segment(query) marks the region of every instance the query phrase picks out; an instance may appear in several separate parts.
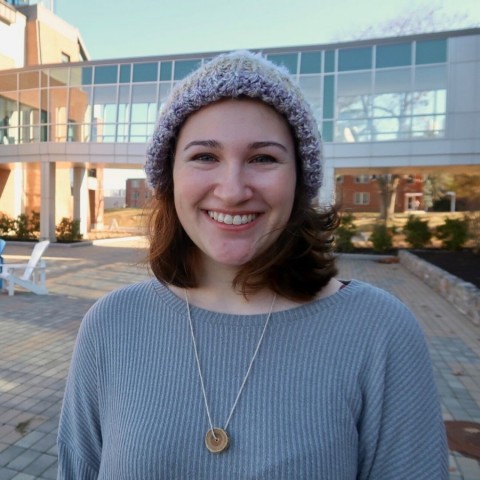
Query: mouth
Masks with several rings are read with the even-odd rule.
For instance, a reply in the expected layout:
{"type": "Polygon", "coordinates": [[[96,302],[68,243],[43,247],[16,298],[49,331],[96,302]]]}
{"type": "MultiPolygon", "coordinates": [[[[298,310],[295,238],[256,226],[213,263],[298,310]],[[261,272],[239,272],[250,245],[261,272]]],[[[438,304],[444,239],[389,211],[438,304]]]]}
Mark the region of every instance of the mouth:
{"type": "Polygon", "coordinates": [[[207,212],[210,218],[219,223],[230,225],[244,225],[252,222],[260,215],[256,214],[242,214],[244,215],[236,214],[229,214],[208,210],[207,212]]]}

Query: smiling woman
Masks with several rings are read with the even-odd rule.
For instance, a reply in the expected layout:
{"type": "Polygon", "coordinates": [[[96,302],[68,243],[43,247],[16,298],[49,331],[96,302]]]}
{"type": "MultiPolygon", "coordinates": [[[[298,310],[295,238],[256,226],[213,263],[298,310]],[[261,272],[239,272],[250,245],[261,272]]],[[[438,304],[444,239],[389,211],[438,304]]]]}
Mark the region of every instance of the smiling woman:
{"type": "Polygon", "coordinates": [[[199,250],[204,283],[208,275],[216,275],[216,264],[240,266],[251,260],[273,243],[287,223],[292,211],[295,194],[296,176],[294,142],[286,121],[272,108],[258,101],[245,100],[224,100],[201,109],[190,116],[181,129],[176,148],[173,173],[175,207],[179,220],[189,237],[199,250]]]}
{"type": "Polygon", "coordinates": [[[172,95],[161,116],[149,150],[146,171],[157,193],[151,221],[150,265],[157,278],[177,288],[196,287],[200,301],[210,308],[238,312],[253,305],[251,301],[244,305],[238,304],[239,294],[258,294],[267,304],[270,288],[282,298],[295,302],[313,299],[323,287],[338,288],[338,284],[332,278],[336,271],[332,253],[332,234],[337,222],[336,210],[327,208],[316,210],[315,203],[322,177],[321,148],[317,124],[299,88],[284,71],[259,56],[237,54],[226,58],[231,64],[224,73],[225,66],[212,61],[186,79],[172,95]],[[215,269],[221,265],[228,268],[228,284],[225,280],[226,268],[215,269]],[[236,288],[222,291],[230,282],[236,288]],[[201,274],[203,286],[198,285],[201,274]]]}
{"type": "Polygon", "coordinates": [[[246,51],[216,57],[177,85],[161,114],[147,154],[146,174],[155,191],[150,228],[149,263],[155,278],[113,292],[98,302],[83,320],[70,370],[59,432],[59,479],[181,479],[242,478],[272,480],[296,479],[389,480],[396,479],[445,480],[448,474],[445,435],[427,349],[417,322],[402,303],[381,290],[357,281],[338,282],[332,250],[332,233],[338,222],[334,207],[319,208],[316,201],[322,178],[322,156],[318,128],[307,102],[288,73],[259,56],[246,51]]]}

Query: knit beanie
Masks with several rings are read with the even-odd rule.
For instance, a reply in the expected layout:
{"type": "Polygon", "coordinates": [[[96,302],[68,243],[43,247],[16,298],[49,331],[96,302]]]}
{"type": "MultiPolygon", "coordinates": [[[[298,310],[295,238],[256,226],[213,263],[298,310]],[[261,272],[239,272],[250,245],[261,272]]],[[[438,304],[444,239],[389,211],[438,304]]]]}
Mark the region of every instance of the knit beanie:
{"type": "Polygon", "coordinates": [[[224,99],[232,99],[246,97],[259,100],[271,106],[285,118],[290,125],[294,134],[298,157],[308,198],[312,200],[317,196],[322,180],[322,150],[319,130],[310,108],[301,90],[293,80],[287,70],[274,64],[258,54],[246,51],[239,51],[217,56],[192,73],[175,86],[162,110],[152,138],[148,146],[145,170],[148,181],[155,190],[160,190],[171,183],[173,156],[175,140],[181,127],[189,115],[205,106],[224,99]]]}

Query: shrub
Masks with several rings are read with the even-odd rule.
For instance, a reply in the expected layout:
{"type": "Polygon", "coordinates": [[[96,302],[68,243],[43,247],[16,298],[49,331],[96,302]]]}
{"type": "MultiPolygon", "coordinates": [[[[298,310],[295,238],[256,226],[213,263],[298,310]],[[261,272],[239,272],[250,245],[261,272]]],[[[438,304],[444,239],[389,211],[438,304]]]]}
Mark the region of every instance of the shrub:
{"type": "Polygon", "coordinates": [[[32,210],[29,222],[30,227],[32,232],[38,233],[39,235],[40,229],[40,213],[32,210]]]}
{"type": "Polygon", "coordinates": [[[39,226],[40,217],[38,213],[32,212],[31,217],[26,214],[22,214],[18,215],[14,222],[13,230],[15,239],[24,241],[27,240],[33,240],[37,238],[40,227],[39,226]]]}
{"type": "Polygon", "coordinates": [[[0,217],[0,237],[3,238],[9,235],[10,233],[14,228],[14,220],[3,213],[0,217]]]}
{"type": "Polygon", "coordinates": [[[357,233],[357,229],[354,223],[354,215],[350,213],[346,213],[341,216],[340,223],[339,227],[335,230],[335,247],[336,251],[341,252],[349,252],[353,251],[354,247],[352,240],[353,236],[357,233]]]}
{"type": "Polygon", "coordinates": [[[480,211],[476,211],[478,212],[473,212],[469,215],[468,219],[469,225],[469,237],[472,242],[473,250],[475,254],[480,254],[480,211]]]}
{"type": "Polygon", "coordinates": [[[63,217],[59,224],[56,227],[56,238],[58,242],[63,243],[68,243],[78,241],[82,239],[82,235],[80,232],[80,220],[63,217]]]}
{"type": "Polygon", "coordinates": [[[432,234],[428,226],[428,220],[423,221],[418,216],[410,215],[403,229],[406,236],[406,241],[414,248],[422,248],[430,242],[432,234]]]}
{"type": "Polygon", "coordinates": [[[375,226],[371,235],[369,239],[372,243],[374,251],[379,252],[384,252],[392,248],[393,245],[392,240],[392,233],[384,223],[375,225],[375,226]]]}
{"type": "Polygon", "coordinates": [[[452,219],[446,218],[444,224],[437,227],[435,231],[436,237],[442,241],[442,247],[448,250],[460,250],[466,242],[468,238],[468,221],[466,218],[462,219],[452,219]]]}

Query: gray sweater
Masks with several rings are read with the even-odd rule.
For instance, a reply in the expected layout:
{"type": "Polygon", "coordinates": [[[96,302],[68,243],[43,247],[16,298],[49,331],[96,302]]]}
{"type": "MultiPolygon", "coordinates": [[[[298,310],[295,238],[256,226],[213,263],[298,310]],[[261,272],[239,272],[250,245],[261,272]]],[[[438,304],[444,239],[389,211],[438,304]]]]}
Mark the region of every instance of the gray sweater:
{"type": "MultiPolygon", "coordinates": [[[[334,295],[287,311],[274,313],[246,385],[229,425],[230,449],[217,455],[206,451],[203,438],[209,428],[189,330],[185,303],[154,279],[114,291],[96,303],[85,316],[80,329],[69,374],[59,430],[59,479],[157,480],[162,479],[223,479],[420,480],[442,480],[448,477],[447,450],[437,394],[424,337],[415,319],[403,304],[385,292],[355,280],[334,295]]],[[[190,307],[214,426],[224,426],[265,322],[265,315],[227,315],[190,307]]]]}

